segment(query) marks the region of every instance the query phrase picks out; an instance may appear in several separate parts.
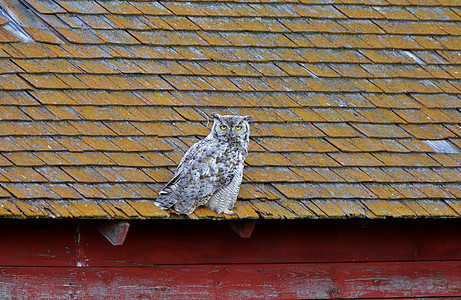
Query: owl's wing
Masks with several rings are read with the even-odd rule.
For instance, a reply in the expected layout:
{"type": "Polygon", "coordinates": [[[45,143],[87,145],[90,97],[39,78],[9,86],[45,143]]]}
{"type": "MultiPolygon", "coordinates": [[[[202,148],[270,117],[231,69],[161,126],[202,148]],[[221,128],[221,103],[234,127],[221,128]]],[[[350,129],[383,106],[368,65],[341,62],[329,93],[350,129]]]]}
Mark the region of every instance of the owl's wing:
{"type": "Polygon", "coordinates": [[[191,213],[197,201],[211,195],[217,190],[226,185],[232,180],[233,174],[236,164],[234,160],[223,157],[222,152],[217,150],[215,145],[210,141],[203,140],[195,144],[188,150],[178,166],[174,176],[159,193],[159,197],[154,201],[160,208],[167,209],[173,206],[180,213],[191,213]]]}

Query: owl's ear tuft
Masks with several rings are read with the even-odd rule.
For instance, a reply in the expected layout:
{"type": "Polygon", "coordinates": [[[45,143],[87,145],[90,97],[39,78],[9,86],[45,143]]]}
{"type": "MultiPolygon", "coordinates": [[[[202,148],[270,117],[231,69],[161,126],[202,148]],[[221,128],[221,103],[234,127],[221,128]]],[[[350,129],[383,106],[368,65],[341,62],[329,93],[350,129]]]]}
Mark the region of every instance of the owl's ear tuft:
{"type": "Polygon", "coordinates": [[[217,113],[216,112],[212,112],[211,115],[213,118],[214,119],[220,119],[221,116],[217,113]]]}
{"type": "Polygon", "coordinates": [[[248,122],[254,122],[254,120],[252,116],[247,115],[242,117],[244,118],[243,119],[248,122]]]}

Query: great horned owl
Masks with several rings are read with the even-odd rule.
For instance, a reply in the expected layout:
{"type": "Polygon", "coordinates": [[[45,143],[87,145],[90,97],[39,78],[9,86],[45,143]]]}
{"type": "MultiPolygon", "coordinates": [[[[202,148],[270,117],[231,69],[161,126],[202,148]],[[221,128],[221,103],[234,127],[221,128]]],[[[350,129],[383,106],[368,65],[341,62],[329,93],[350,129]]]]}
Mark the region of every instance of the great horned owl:
{"type": "Polygon", "coordinates": [[[222,116],[213,112],[214,124],[209,135],[191,146],[180,162],[173,177],[159,193],[159,197],[153,202],[162,209],[167,209],[172,207],[181,214],[190,214],[199,206],[204,205],[218,213],[234,214],[232,209],[236,200],[242,179],[244,164],[248,151],[250,129],[249,122],[251,118],[247,116],[236,116],[230,115],[222,116]]]}

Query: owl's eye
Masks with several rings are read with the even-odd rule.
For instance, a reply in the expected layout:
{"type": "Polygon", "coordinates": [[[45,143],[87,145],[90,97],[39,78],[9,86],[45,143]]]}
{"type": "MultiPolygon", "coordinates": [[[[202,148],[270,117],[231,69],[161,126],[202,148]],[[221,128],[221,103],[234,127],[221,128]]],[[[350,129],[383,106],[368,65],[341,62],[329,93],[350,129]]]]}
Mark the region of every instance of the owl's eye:
{"type": "Polygon", "coordinates": [[[223,130],[226,130],[227,128],[227,126],[226,125],[222,125],[219,127],[223,130]]]}
{"type": "Polygon", "coordinates": [[[236,126],[235,129],[237,130],[241,130],[242,128],[242,126],[236,126]]]}

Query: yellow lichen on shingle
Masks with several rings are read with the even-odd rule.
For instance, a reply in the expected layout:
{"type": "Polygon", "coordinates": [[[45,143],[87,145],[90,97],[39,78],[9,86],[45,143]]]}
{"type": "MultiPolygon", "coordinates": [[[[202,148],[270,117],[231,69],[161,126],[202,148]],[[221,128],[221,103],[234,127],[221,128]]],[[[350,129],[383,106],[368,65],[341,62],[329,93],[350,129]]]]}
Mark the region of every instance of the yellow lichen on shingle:
{"type": "Polygon", "coordinates": [[[399,201],[387,201],[383,200],[377,201],[365,200],[360,201],[375,215],[378,217],[413,217],[417,216],[414,211],[410,209],[407,205],[399,201]]]}
{"type": "Polygon", "coordinates": [[[251,141],[235,216],[219,216],[206,209],[199,209],[191,217],[199,219],[270,218],[305,218],[458,217],[461,173],[461,104],[459,23],[461,19],[459,8],[451,2],[424,0],[408,3],[400,1],[350,1],[322,4],[305,1],[242,3],[227,2],[83,1],[42,1],[30,0],[31,13],[20,24],[33,42],[21,42],[22,37],[8,27],[9,20],[0,17],[0,196],[0,217],[114,218],[183,218],[168,211],[162,211],[152,204],[162,186],[172,178],[175,168],[188,148],[210,132],[210,113],[252,115],[251,141]]]}

